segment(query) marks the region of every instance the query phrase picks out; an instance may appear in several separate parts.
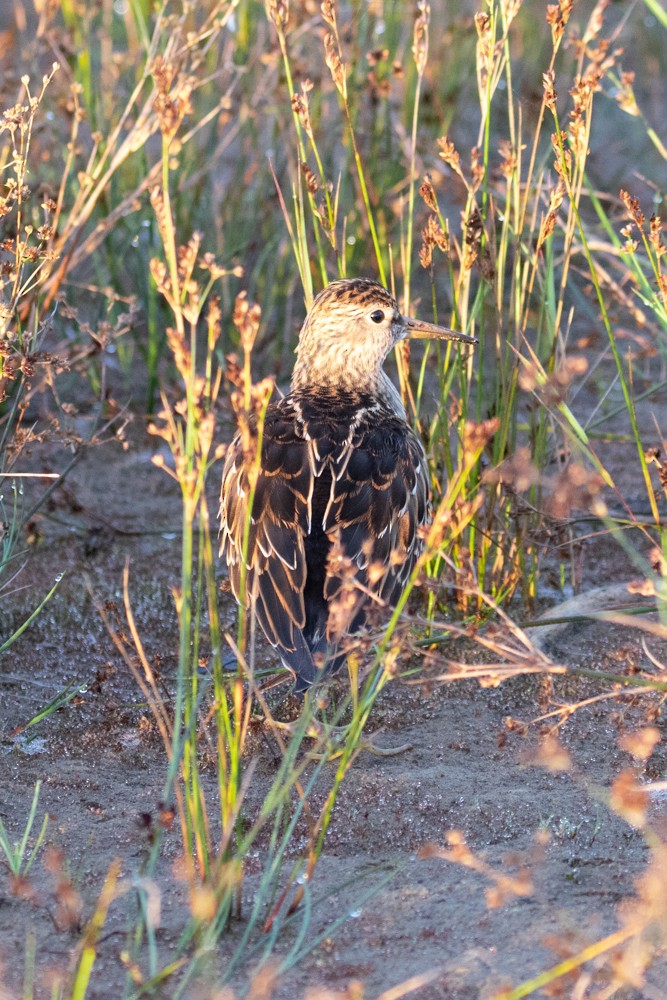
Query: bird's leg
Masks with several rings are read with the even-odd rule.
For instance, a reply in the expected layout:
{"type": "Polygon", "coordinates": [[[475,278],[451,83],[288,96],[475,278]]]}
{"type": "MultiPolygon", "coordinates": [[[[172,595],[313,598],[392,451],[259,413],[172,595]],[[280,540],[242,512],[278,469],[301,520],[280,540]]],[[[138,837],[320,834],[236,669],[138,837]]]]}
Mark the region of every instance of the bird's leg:
{"type": "MultiPolygon", "coordinates": [[[[358,655],[354,652],[350,652],[347,658],[347,667],[350,680],[350,690],[353,718],[357,717],[359,709],[359,671],[360,661],[358,655]]],[[[351,724],[341,725],[328,725],[314,719],[312,737],[321,739],[324,731],[327,737],[331,737],[339,743],[344,743],[350,734],[351,724]]],[[[408,742],[395,747],[378,747],[373,738],[361,736],[358,745],[360,750],[365,750],[378,756],[393,756],[409,751],[413,746],[408,742]]],[[[336,750],[329,755],[333,759],[341,755],[342,750],[336,750]]]]}
{"type": "MultiPolygon", "coordinates": [[[[356,715],[359,703],[359,658],[356,653],[352,652],[348,655],[347,664],[350,681],[353,714],[356,715]]],[[[395,747],[384,748],[377,746],[373,738],[367,738],[363,737],[361,741],[361,747],[369,752],[378,756],[394,756],[408,751],[412,749],[412,745],[408,742],[395,747]]]]}
{"type": "MultiPolygon", "coordinates": [[[[313,753],[313,759],[319,760],[326,757],[332,760],[341,756],[343,751],[339,743],[344,742],[349,732],[350,726],[327,726],[313,719],[305,735],[314,740],[323,740],[324,737],[334,739],[340,746],[336,749],[332,749],[324,753],[313,753]]],[[[406,743],[393,747],[380,747],[374,742],[374,738],[362,737],[359,742],[359,748],[377,756],[386,757],[395,756],[410,751],[414,746],[410,743],[406,743]]],[[[293,735],[298,725],[298,722],[285,723],[274,720],[272,725],[281,730],[293,735]]],[[[378,730],[375,736],[383,730],[378,730]]]]}
{"type": "MultiPolygon", "coordinates": [[[[395,747],[380,747],[374,742],[374,738],[369,738],[361,736],[357,747],[360,751],[364,750],[376,756],[385,757],[395,756],[413,750],[412,743],[405,743],[395,747]]],[[[350,730],[350,726],[332,726],[324,728],[322,724],[310,726],[307,735],[314,739],[323,739],[323,732],[327,739],[339,737],[339,742],[344,742],[350,730]]],[[[342,748],[336,748],[323,753],[313,753],[313,758],[319,760],[326,756],[329,760],[333,760],[341,756],[344,752],[342,748]]]]}
{"type": "MultiPolygon", "coordinates": [[[[384,757],[389,757],[398,755],[413,750],[412,744],[408,742],[394,747],[379,747],[372,738],[368,739],[363,739],[361,744],[362,748],[377,756],[384,757]]],[[[373,736],[377,736],[382,730],[378,730],[373,736]]]]}
{"type": "MultiPolygon", "coordinates": [[[[329,758],[333,760],[342,755],[343,747],[351,733],[351,723],[340,725],[329,724],[318,717],[318,707],[316,700],[305,734],[309,738],[329,746],[321,753],[317,752],[312,755],[315,759],[329,758]]],[[[362,734],[359,739],[358,748],[378,756],[393,756],[412,750],[412,744],[405,743],[395,747],[380,747],[375,743],[374,738],[366,737],[362,734]]],[[[346,661],[350,680],[350,688],[353,718],[358,715],[359,707],[359,658],[355,653],[351,653],[346,661]]],[[[301,725],[303,713],[309,711],[311,700],[316,697],[309,690],[305,696],[300,718],[289,722],[272,719],[271,726],[292,736],[296,734],[301,725]]],[[[262,691],[266,690],[270,685],[264,685],[262,691]]],[[[323,702],[319,708],[325,707],[323,702]]]]}

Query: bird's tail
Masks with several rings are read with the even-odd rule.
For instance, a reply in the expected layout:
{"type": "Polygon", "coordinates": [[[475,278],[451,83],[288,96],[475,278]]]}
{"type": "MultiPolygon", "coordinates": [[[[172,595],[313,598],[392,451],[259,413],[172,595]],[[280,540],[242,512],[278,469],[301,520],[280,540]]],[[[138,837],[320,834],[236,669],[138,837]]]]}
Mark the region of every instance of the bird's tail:
{"type": "Polygon", "coordinates": [[[337,651],[337,647],[333,647],[323,638],[311,649],[300,630],[295,630],[295,650],[280,649],[281,658],[284,664],[295,676],[295,694],[304,694],[307,690],[327,677],[337,672],[346,663],[347,655],[337,651]]]}

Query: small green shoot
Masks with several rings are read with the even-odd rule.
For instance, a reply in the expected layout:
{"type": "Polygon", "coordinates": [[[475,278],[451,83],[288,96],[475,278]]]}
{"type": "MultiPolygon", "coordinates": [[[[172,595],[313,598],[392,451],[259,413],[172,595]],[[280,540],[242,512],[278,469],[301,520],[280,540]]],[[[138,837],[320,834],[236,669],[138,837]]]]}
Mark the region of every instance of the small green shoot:
{"type": "Polygon", "coordinates": [[[12,875],[16,879],[22,879],[26,878],[36,858],[45,836],[50,816],[45,812],[40,830],[31,848],[29,849],[30,836],[36,815],[41,785],[41,781],[36,781],[31,807],[21,841],[12,841],[6,828],[0,818],[0,850],[12,875]]]}

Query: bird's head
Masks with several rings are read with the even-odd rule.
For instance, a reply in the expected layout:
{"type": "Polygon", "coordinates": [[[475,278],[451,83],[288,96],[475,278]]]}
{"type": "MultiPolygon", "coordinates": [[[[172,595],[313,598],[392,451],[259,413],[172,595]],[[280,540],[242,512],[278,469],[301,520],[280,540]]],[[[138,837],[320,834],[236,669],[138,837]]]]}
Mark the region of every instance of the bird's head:
{"type": "Polygon", "coordinates": [[[360,278],[334,281],[315,297],[300,334],[291,388],[321,387],[374,393],[387,381],[381,366],[391,348],[405,338],[436,338],[474,344],[475,339],[448,329],[401,315],[394,297],[376,281],[360,278]]]}

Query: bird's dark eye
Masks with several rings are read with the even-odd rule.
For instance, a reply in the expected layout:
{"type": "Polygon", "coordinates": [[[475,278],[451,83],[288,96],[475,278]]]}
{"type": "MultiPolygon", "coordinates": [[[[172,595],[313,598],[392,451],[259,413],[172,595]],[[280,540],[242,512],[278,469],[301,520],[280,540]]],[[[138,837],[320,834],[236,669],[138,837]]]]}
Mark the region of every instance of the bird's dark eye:
{"type": "Polygon", "coordinates": [[[383,311],[379,309],[374,311],[370,315],[370,319],[375,323],[381,323],[385,319],[385,315],[383,311]]]}

